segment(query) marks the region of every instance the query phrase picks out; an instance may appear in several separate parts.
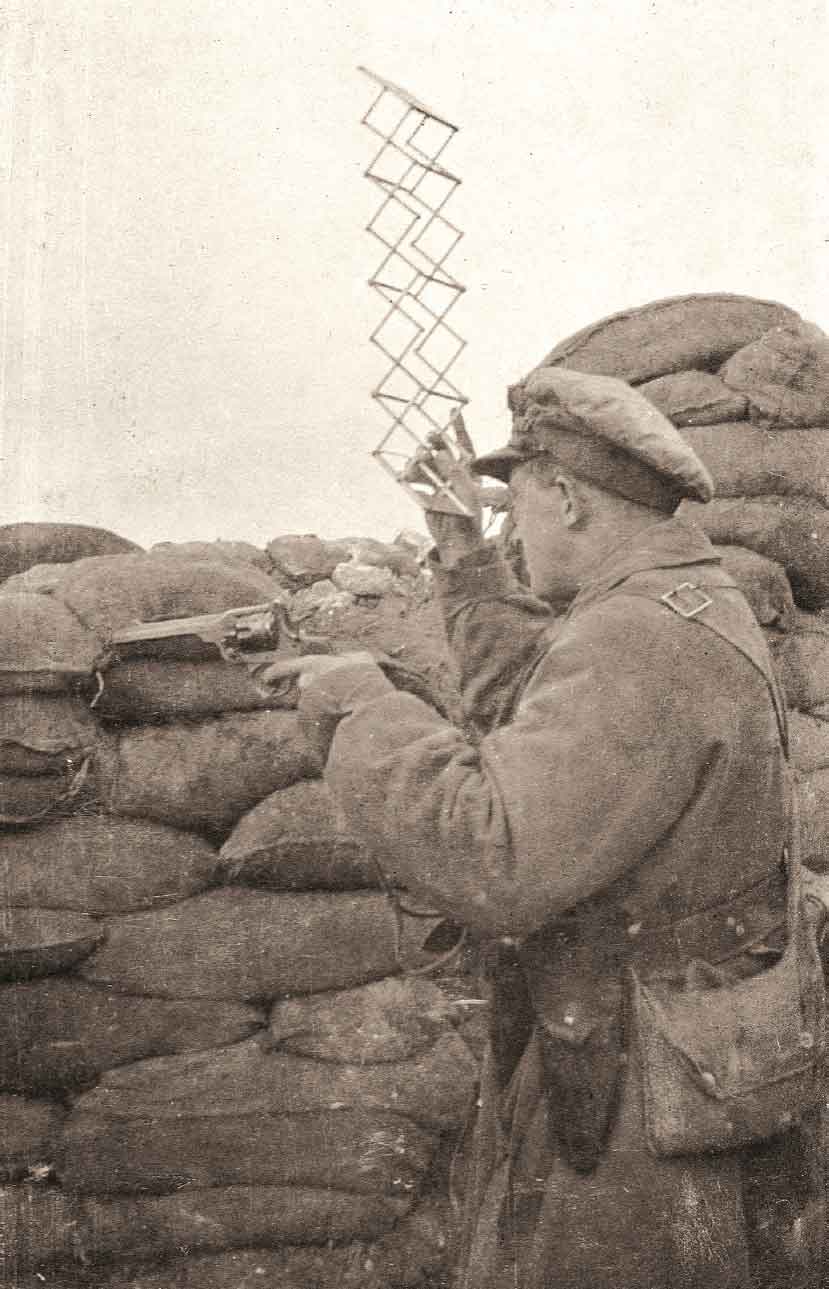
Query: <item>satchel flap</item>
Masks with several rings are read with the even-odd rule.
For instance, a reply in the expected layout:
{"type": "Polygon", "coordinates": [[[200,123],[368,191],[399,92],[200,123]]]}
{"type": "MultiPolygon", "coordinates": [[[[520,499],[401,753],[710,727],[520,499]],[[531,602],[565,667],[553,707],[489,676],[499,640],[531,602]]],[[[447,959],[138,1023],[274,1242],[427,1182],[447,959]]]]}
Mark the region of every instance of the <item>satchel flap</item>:
{"type": "Polygon", "coordinates": [[[735,1098],[754,1088],[784,1079],[815,1064],[816,1050],[823,1044],[822,1017],[805,1015],[800,995],[798,964],[794,954],[785,953],[777,965],[746,980],[716,988],[675,991],[638,982],[640,1026],[652,1027],[676,1054],[680,1054],[699,1089],[715,1099],[735,1098]]]}

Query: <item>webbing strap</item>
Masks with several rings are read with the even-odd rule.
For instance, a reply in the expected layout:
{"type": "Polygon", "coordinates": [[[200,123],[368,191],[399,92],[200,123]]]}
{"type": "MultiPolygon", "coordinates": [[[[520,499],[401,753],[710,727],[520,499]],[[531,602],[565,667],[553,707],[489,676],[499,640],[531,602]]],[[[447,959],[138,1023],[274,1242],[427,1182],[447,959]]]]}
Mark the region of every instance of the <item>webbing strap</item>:
{"type": "MultiPolygon", "coordinates": [[[[691,613],[682,611],[682,599],[677,595],[681,587],[674,586],[665,592],[636,574],[637,580],[638,585],[632,586],[627,582],[620,584],[610,595],[636,596],[662,605],[682,620],[704,627],[729,644],[751,663],[763,678],[770,696],[785,758],[789,759],[789,740],[785,705],[776,679],[767,660],[760,651],[752,648],[752,642],[737,632],[729,629],[729,625],[718,618],[708,616],[708,610],[716,605],[715,592],[722,590],[741,590],[735,583],[725,582],[714,585],[695,584],[691,589],[704,594],[708,603],[691,613]]],[[[682,588],[688,587],[688,583],[682,583],[682,588]]],[[[664,579],[659,580],[664,586],[664,579]]]]}

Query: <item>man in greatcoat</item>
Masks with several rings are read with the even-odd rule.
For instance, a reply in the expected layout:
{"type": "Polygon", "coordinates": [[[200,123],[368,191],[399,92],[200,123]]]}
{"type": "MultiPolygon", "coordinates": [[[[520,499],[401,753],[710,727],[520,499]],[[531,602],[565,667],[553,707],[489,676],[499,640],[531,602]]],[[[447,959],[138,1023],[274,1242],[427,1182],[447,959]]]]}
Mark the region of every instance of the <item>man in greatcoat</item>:
{"type": "Polygon", "coordinates": [[[819,1185],[807,1134],[794,1127],[768,1146],[666,1157],[653,1152],[645,1120],[641,1069],[628,1018],[630,968],[641,978],[723,986],[761,973],[779,957],[786,916],[786,877],[780,861],[786,839],[785,718],[761,630],[703,533],[675,510],[683,499],[710,500],[713,483],[697,457],[663,415],[623,382],[546,367],[512,389],[513,434],[506,448],[472,464],[474,471],[507,481],[531,590],[520,589],[475,518],[434,514],[429,522],[438,545],[435,572],[468,717],[477,734],[457,729],[421,700],[395,690],[367,655],[307,659],[272,669],[274,678],[298,671],[301,709],[314,724],[327,760],[326,775],[353,835],[369,839],[390,879],[470,929],[484,943],[493,995],[493,1021],[474,1123],[459,1176],[464,1207],[457,1282],[461,1289],[743,1289],[751,1283],[806,1284],[819,1185]],[[790,1217],[786,1239],[767,1239],[761,1266],[749,1266],[748,1229],[764,1225],[763,1190],[748,1183],[764,1170],[777,1179],[779,1201],[790,1217]]]}

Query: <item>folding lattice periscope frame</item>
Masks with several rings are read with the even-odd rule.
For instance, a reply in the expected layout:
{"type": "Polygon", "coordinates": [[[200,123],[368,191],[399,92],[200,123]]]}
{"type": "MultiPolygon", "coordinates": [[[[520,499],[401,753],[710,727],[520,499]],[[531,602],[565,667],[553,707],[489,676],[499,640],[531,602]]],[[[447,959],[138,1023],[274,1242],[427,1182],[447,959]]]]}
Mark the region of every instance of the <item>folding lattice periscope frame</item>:
{"type": "MultiPolygon", "coordinates": [[[[381,202],[366,230],[383,246],[383,256],[369,283],[388,307],[370,338],[390,364],[371,394],[392,423],[372,455],[420,503],[424,496],[408,476],[413,455],[436,433],[456,450],[453,417],[468,401],[449,375],[467,343],[446,319],[465,288],[447,268],[447,261],[464,235],[443,212],[461,180],[440,162],[458,128],[405,90],[361,67],[378,92],[361,122],[380,140],[380,147],[364,174],[381,192],[381,202]]],[[[467,512],[451,485],[425,467],[431,489],[444,496],[448,508],[467,512]]]]}

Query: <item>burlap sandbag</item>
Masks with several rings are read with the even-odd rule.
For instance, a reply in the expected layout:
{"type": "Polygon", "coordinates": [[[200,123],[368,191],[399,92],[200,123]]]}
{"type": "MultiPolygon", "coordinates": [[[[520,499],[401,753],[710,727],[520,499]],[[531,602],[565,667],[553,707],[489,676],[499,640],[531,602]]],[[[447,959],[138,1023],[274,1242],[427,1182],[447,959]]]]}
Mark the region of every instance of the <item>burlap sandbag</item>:
{"type": "Polygon", "coordinates": [[[825,553],[829,543],[829,510],[817,501],[774,495],[749,499],[716,499],[706,504],[684,501],[679,510],[694,520],[715,543],[746,546],[781,565],[788,575],[796,604],[805,609],[816,610],[829,604],[829,564],[825,553]]]}
{"type": "Polygon", "coordinates": [[[220,660],[199,662],[191,661],[143,659],[115,663],[101,671],[103,688],[95,703],[95,712],[102,719],[128,723],[150,723],[201,719],[225,713],[277,709],[295,705],[295,699],[287,699],[275,691],[270,694],[255,684],[245,664],[220,660]]]}
{"type": "Polygon", "coordinates": [[[423,1201],[388,1232],[376,1239],[323,1248],[288,1246],[278,1249],[263,1247],[227,1251],[221,1254],[180,1257],[169,1260],[163,1267],[146,1263],[121,1268],[98,1281],[95,1289],[251,1289],[260,1283],[268,1289],[421,1289],[446,1283],[450,1225],[449,1204],[423,1201]]]}
{"type": "Polygon", "coordinates": [[[342,890],[375,887],[379,884],[378,869],[356,838],[349,837],[343,824],[336,821],[334,801],[323,780],[307,780],[272,794],[242,817],[220,851],[220,874],[224,881],[279,890],[342,890]]]}
{"type": "Polygon", "coordinates": [[[76,798],[86,783],[93,757],[102,742],[98,725],[81,700],[64,693],[21,692],[0,696],[0,823],[10,825],[36,822],[76,798]]]}
{"type": "Polygon", "coordinates": [[[142,553],[79,560],[68,569],[55,594],[96,634],[104,636],[135,623],[218,613],[232,608],[272,601],[277,593],[274,584],[266,574],[254,568],[219,560],[204,562],[192,559],[147,555],[142,553]]]}
{"type": "Polygon", "coordinates": [[[275,1049],[267,1034],[221,1049],[146,1060],[104,1074],[95,1088],[75,1102],[75,1112],[107,1120],[141,1120],[270,1115],[313,1115],[332,1109],[362,1110],[403,1116],[427,1128],[448,1129],[462,1125],[476,1077],[476,1064],[462,1039],[453,1030],[440,1036],[430,1048],[407,1060],[362,1066],[295,1056],[275,1049]]]}
{"type": "Polygon", "coordinates": [[[306,737],[300,717],[294,712],[271,711],[230,714],[207,721],[154,727],[136,727],[122,731],[116,740],[100,751],[95,767],[101,804],[112,813],[132,817],[148,818],[184,829],[226,834],[242,815],[273,792],[321,772],[318,756],[306,737]]]}
{"type": "Polygon", "coordinates": [[[597,322],[559,343],[538,366],[565,366],[579,371],[619,377],[634,385],[666,374],[695,368],[714,372],[733,354],[775,326],[798,321],[798,314],[782,305],[731,294],[709,294],[667,298],[612,315],[597,322]]]}
{"type": "Polygon", "coordinates": [[[802,774],[808,774],[818,770],[829,768],[829,721],[803,712],[791,711],[788,718],[791,759],[794,766],[802,774]]]}
{"type": "Polygon", "coordinates": [[[6,1183],[29,1176],[37,1177],[48,1173],[56,1161],[62,1126],[67,1114],[65,1109],[54,1102],[0,1093],[0,1182],[6,1183]]]}
{"type": "Polygon", "coordinates": [[[144,908],[155,908],[202,892],[213,882],[218,855],[208,842],[201,837],[148,821],[81,815],[51,822],[32,830],[19,830],[0,836],[0,903],[64,909],[99,915],[131,912],[144,908]]]}
{"type": "MultiPolygon", "coordinates": [[[[313,1244],[376,1237],[410,1209],[412,1197],[358,1194],[354,1192],[250,1185],[187,1191],[156,1197],[124,1195],[111,1198],[83,1197],[61,1189],[18,1185],[0,1187],[0,1284],[16,1286],[16,1276],[32,1271],[136,1259],[159,1259],[180,1254],[183,1248],[198,1252],[258,1245],[313,1244]]],[[[100,1289],[95,1272],[88,1277],[100,1289]]]]}
{"type": "Polygon", "coordinates": [[[774,665],[789,708],[807,712],[829,702],[829,630],[816,618],[812,627],[804,625],[805,615],[800,615],[796,630],[782,633],[775,631],[767,632],[767,640],[774,665]]]}
{"type": "Polygon", "coordinates": [[[829,429],[805,428],[772,433],[745,422],[685,428],[683,435],[713,475],[717,497],[751,497],[769,495],[804,497],[829,505],[829,429]]]}
{"type": "Polygon", "coordinates": [[[716,553],[720,556],[723,568],[734,580],[748,601],[756,618],[762,626],[786,629],[791,625],[796,612],[790,584],[783,568],[778,564],[745,547],[725,545],[715,546],[716,553]]]}
{"type": "Polygon", "coordinates": [[[735,353],[721,369],[720,376],[729,388],[748,397],[748,416],[757,424],[771,429],[806,426],[829,426],[829,336],[812,323],[797,321],[776,326],[735,353]]]}
{"type": "Polygon", "coordinates": [[[266,552],[272,563],[275,577],[282,583],[292,589],[298,589],[329,578],[337,564],[349,558],[350,548],[347,542],[324,540],[313,534],[279,535],[267,543],[266,552]]]}
{"type": "Polygon", "coordinates": [[[30,594],[2,594],[0,598],[0,694],[18,691],[42,691],[65,690],[74,683],[91,680],[95,660],[100,650],[100,640],[89,631],[59,602],[49,597],[30,594]]]}
{"type": "MultiPolygon", "coordinates": [[[[279,996],[348,987],[391,974],[397,967],[398,925],[388,900],[382,893],[276,893],[239,887],[228,887],[203,894],[162,909],[106,919],[107,941],[79,969],[86,978],[128,993],[177,998],[273,999],[279,996]]],[[[435,928],[437,919],[402,917],[401,960],[407,961],[435,928]]]]}
{"type": "Polygon", "coordinates": [[[823,768],[809,773],[803,773],[798,776],[797,785],[801,823],[801,844],[803,863],[818,872],[829,872],[829,769],[823,768]]]}
{"type": "Polygon", "coordinates": [[[265,573],[270,573],[272,562],[267,553],[250,543],[243,541],[216,540],[212,542],[202,541],[174,542],[164,542],[153,545],[147,553],[157,557],[187,559],[210,562],[219,561],[233,565],[243,564],[256,568],[265,573]]]}
{"type": "Polygon", "coordinates": [[[706,425],[738,421],[746,419],[748,402],[745,396],[729,389],[718,375],[704,371],[693,370],[673,373],[646,382],[638,387],[640,393],[646,397],[678,427],[706,425]]]}
{"type": "Polygon", "coordinates": [[[176,1257],[162,1264],[135,1264],[99,1278],[95,1289],[247,1289],[262,1285],[264,1289],[349,1289],[353,1286],[363,1289],[389,1289],[389,1282],[378,1282],[366,1247],[360,1244],[322,1248],[301,1247],[242,1249],[211,1255],[176,1257]],[[367,1260],[370,1270],[364,1270],[367,1260]]]}
{"type": "Polygon", "coordinates": [[[55,563],[34,565],[22,573],[17,574],[0,584],[0,596],[25,593],[49,596],[54,595],[67,572],[70,565],[55,563]]]}
{"type": "Polygon", "coordinates": [[[226,1003],[134,997],[115,994],[68,975],[0,987],[0,1089],[12,1092],[42,1094],[65,1092],[94,1082],[104,1070],[148,1057],[221,1046],[246,1039],[265,1022],[263,1014],[253,1007],[226,1003]]]}
{"type": "Polygon", "coordinates": [[[24,571],[34,565],[52,563],[69,563],[86,557],[119,555],[128,552],[138,552],[142,549],[132,542],[104,529],[82,525],[81,524],[45,523],[18,523],[0,526],[0,581],[24,571]]]}
{"type": "Polygon", "coordinates": [[[16,1289],[24,1273],[41,1273],[72,1262],[75,1256],[74,1240],[78,1227],[82,1206],[75,1197],[65,1194],[59,1187],[17,1184],[0,1186],[0,1284],[9,1289],[16,1289]]]}
{"type": "Polygon", "coordinates": [[[365,1194],[404,1195],[418,1189],[433,1157],[435,1136],[404,1118],[378,1113],[334,1109],[307,1114],[274,1116],[267,1114],[113,1120],[75,1110],[70,1113],[64,1129],[59,1173],[65,1189],[104,1195],[126,1192],[158,1193],[234,1185],[293,1186],[321,1189],[349,1190],[365,1194]]]}
{"type": "Polygon", "coordinates": [[[280,1000],[274,1003],[270,1012],[270,1034],[280,1050],[325,1061],[364,1064],[404,1061],[425,1052],[439,1037],[448,1033],[458,1010],[432,981],[422,976],[392,976],[354,989],[319,993],[280,1000]]]}

